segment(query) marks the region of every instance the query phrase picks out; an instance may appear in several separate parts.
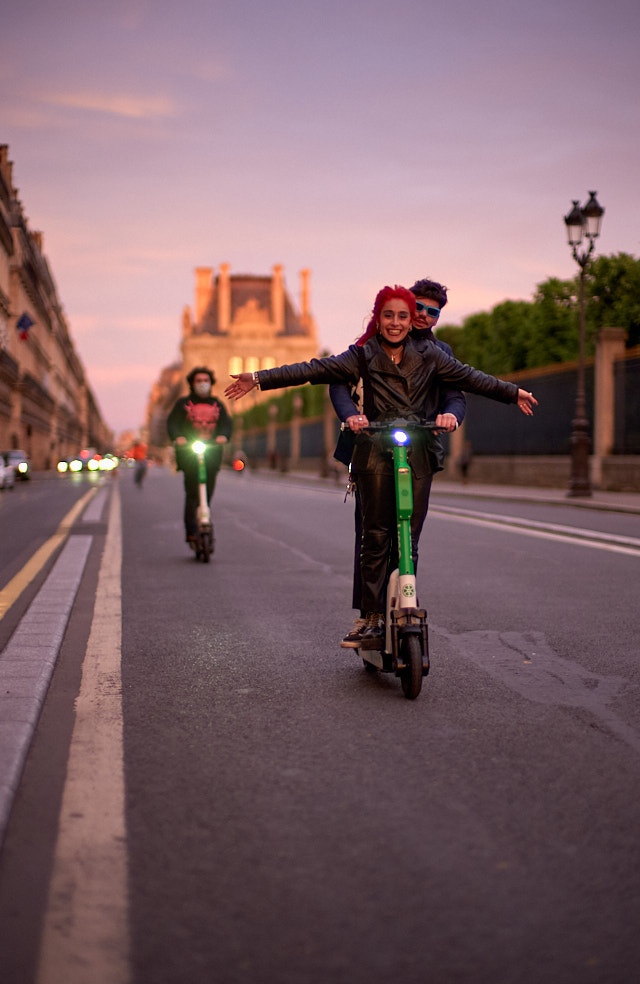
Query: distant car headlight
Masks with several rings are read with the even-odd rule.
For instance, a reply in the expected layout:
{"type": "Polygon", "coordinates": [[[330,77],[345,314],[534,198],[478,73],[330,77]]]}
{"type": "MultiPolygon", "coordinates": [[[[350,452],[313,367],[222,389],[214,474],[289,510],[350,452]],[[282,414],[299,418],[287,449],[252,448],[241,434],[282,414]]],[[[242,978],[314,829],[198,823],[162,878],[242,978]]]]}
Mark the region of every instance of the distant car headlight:
{"type": "Polygon", "coordinates": [[[75,459],[69,463],[69,467],[70,471],[74,472],[78,472],[82,470],[82,461],[78,459],[75,459]]]}
{"type": "Polygon", "coordinates": [[[18,464],[18,471],[23,474],[27,472],[28,470],[28,463],[23,461],[18,464]]]}
{"type": "Polygon", "coordinates": [[[99,469],[99,461],[96,461],[98,460],[92,458],[88,461],[87,466],[88,470],[93,471],[95,471],[99,469]]]}
{"type": "Polygon", "coordinates": [[[66,473],[68,470],[69,466],[68,462],[64,461],[59,461],[57,465],[57,469],[59,473],[66,473]]]}

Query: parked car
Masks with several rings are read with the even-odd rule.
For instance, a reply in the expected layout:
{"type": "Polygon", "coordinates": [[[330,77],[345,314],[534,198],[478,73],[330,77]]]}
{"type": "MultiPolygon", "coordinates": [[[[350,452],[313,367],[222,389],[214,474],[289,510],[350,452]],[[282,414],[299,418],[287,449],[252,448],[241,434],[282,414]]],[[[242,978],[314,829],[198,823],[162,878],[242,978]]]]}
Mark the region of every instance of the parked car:
{"type": "Polygon", "coordinates": [[[13,488],[15,484],[15,477],[16,471],[14,463],[9,463],[8,458],[5,453],[0,453],[0,489],[13,488]]]}
{"type": "Polygon", "coordinates": [[[14,465],[16,478],[24,481],[30,479],[31,475],[31,465],[29,457],[24,450],[18,449],[8,450],[0,452],[6,463],[14,465]]]}

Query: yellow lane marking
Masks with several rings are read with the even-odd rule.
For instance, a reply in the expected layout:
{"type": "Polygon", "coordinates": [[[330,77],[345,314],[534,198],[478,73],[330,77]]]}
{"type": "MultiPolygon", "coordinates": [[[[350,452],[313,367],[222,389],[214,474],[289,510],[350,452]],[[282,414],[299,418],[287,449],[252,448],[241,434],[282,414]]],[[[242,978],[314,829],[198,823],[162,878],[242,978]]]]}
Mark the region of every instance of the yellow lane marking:
{"type": "Polygon", "coordinates": [[[0,619],[1,619],[39,572],[56,549],[68,536],[70,529],[79,513],[83,510],[89,499],[95,495],[97,488],[92,488],[77,502],[63,519],[55,532],[32,556],[23,567],[0,592],[0,619]]]}

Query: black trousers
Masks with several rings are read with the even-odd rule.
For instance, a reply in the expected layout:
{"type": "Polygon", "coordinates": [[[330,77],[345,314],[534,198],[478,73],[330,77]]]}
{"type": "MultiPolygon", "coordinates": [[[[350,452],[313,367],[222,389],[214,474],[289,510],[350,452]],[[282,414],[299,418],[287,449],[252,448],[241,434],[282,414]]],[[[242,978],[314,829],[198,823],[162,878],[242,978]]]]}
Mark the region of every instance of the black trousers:
{"type": "MultiPolygon", "coordinates": [[[[389,574],[398,565],[397,528],[395,493],[395,480],[393,472],[388,470],[360,473],[356,479],[356,539],[354,561],[353,607],[365,613],[370,611],[384,613],[386,604],[386,590],[389,574]]],[[[432,473],[418,479],[412,474],[413,511],[411,521],[411,545],[414,568],[417,573],[419,539],[427,513],[432,480],[432,473]]]]}
{"type": "MultiPolygon", "coordinates": [[[[198,530],[197,515],[197,510],[199,503],[198,465],[197,461],[187,463],[183,469],[185,494],[184,515],[185,534],[187,538],[196,535],[198,530]]],[[[207,502],[211,502],[219,469],[207,462],[207,502]]]]}

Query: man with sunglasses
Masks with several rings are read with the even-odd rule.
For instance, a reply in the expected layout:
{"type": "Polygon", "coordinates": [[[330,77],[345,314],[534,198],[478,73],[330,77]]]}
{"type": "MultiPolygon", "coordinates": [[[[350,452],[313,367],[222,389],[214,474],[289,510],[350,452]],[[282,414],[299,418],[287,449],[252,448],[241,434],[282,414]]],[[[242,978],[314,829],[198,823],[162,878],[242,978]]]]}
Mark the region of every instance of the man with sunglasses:
{"type": "MultiPolygon", "coordinates": [[[[436,345],[453,357],[452,347],[435,337],[433,331],[442,309],[447,304],[447,288],[437,282],[426,278],[416,282],[410,289],[417,301],[417,315],[412,328],[411,337],[421,352],[428,346],[436,345]]],[[[423,416],[426,421],[434,421],[442,432],[454,431],[462,422],[466,411],[466,399],[462,391],[442,386],[434,390],[423,410],[423,416]]],[[[359,613],[353,628],[340,643],[343,648],[358,648],[366,624],[365,613],[361,610],[360,597],[361,588],[360,565],[361,520],[359,497],[356,482],[355,535],[353,592],[352,605],[359,613]]],[[[368,425],[367,418],[354,401],[354,395],[345,384],[331,384],[329,388],[330,399],[341,422],[355,424],[355,431],[368,425]]],[[[353,429],[341,433],[334,455],[337,460],[349,466],[353,447],[353,429]]],[[[439,440],[434,436],[430,456],[433,472],[443,470],[444,450],[439,440]]],[[[427,492],[420,530],[427,515],[429,496],[427,492]]],[[[417,554],[414,561],[417,568],[417,554]]]]}

